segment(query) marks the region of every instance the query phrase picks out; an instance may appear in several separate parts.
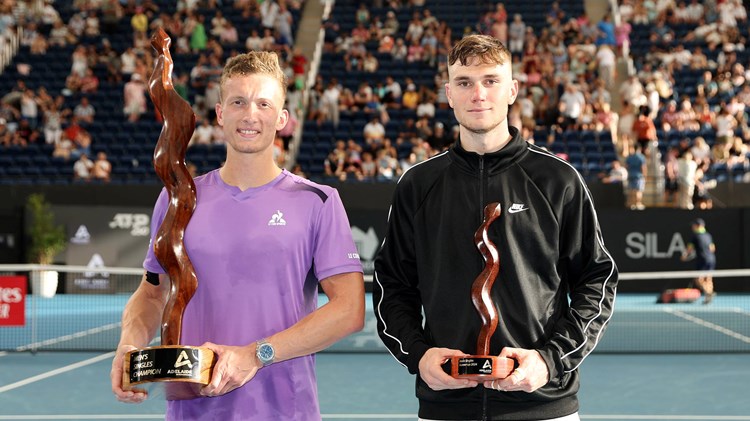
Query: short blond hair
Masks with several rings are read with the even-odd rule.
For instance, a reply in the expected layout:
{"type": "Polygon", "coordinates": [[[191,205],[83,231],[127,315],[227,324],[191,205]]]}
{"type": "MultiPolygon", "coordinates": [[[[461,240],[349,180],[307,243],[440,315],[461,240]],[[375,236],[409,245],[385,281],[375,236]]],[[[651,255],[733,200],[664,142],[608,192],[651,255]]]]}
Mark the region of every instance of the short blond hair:
{"type": "Polygon", "coordinates": [[[272,77],[277,80],[282,90],[283,98],[286,98],[287,84],[287,78],[281,68],[278,55],[272,52],[258,51],[253,51],[247,53],[238,55],[229,59],[223,69],[220,80],[220,102],[223,95],[223,89],[227,80],[233,77],[240,76],[247,76],[257,74],[267,75],[272,77]]]}
{"type": "Polygon", "coordinates": [[[467,65],[472,59],[477,58],[481,64],[491,64],[502,65],[511,60],[511,53],[504,44],[496,38],[485,35],[468,35],[457,42],[448,54],[448,64],[452,66],[457,62],[462,65],[467,65]]]}

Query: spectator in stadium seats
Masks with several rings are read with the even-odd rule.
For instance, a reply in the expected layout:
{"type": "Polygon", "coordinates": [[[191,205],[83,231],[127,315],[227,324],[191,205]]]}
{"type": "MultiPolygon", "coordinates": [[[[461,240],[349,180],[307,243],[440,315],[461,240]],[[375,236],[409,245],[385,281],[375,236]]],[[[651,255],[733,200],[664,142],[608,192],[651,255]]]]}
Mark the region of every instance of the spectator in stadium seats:
{"type": "Polygon", "coordinates": [[[369,25],[371,17],[370,11],[369,10],[364,2],[361,2],[358,7],[358,8],[355,12],[355,24],[369,25]]]}
{"type": "Polygon", "coordinates": [[[341,94],[338,84],[334,80],[328,81],[328,83],[320,98],[320,108],[322,119],[333,122],[334,127],[338,127],[340,119],[340,111],[339,107],[341,94]]]}
{"type": "Polygon", "coordinates": [[[87,67],[85,74],[80,81],[80,93],[93,93],[98,91],[99,85],[99,79],[94,73],[93,69],[87,67]]]}
{"type": "Polygon", "coordinates": [[[39,55],[46,54],[49,45],[48,44],[47,40],[44,35],[40,34],[36,34],[31,42],[30,47],[30,53],[33,55],[39,55]]]}
{"type": "Polygon", "coordinates": [[[198,125],[195,129],[191,140],[189,145],[208,145],[212,143],[213,129],[208,118],[201,118],[198,125]]]}
{"type": "Polygon", "coordinates": [[[406,61],[408,54],[408,48],[403,38],[400,37],[396,39],[395,44],[391,52],[392,59],[396,62],[401,62],[406,61]]]}
{"type": "Polygon", "coordinates": [[[377,157],[378,180],[383,181],[393,181],[401,174],[401,168],[395,154],[394,150],[391,148],[381,148],[376,151],[377,157]]]}
{"type": "Polygon", "coordinates": [[[87,154],[83,153],[74,163],[73,168],[74,181],[82,181],[87,182],[91,180],[92,176],[92,171],[94,167],[94,163],[88,158],[87,154]]]}
{"type": "Polygon", "coordinates": [[[385,36],[389,36],[392,38],[396,36],[399,32],[400,24],[393,10],[389,10],[386,15],[386,19],[383,23],[382,34],[385,36]]]}
{"type": "Polygon", "coordinates": [[[222,10],[217,10],[213,17],[210,19],[211,28],[209,32],[211,36],[219,38],[224,26],[228,21],[224,16],[222,10]]]}
{"type": "MultiPolygon", "coordinates": [[[[167,402],[167,419],[211,420],[228,414],[235,419],[271,419],[280,416],[294,420],[320,420],[313,354],[361,328],[364,322],[364,285],[360,260],[352,257],[356,250],[342,204],[335,189],[303,180],[278,167],[271,157],[275,134],[286,122],[284,91],[288,83],[279,67],[277,55],[266,52],[239,55],[227,61],[222,79],[222,102],[215,107],[219,123],[226,131],[227,155],[224,166],[196,179],[198,195],[207,194],[213,200],[199,201],[185,238],[186,251],[194,263],[201,283],[231,294],[196,293],[184,313],[182,343],[205,346],[213,351],[217,358],[211,382],[200,390],[202,398],[167,402]],[[319,286],[329,298],[325,306],[315,309],[307,304],[317,299],[319,286]],[[276,241],[251,241],[253,230],[272,233],[276,241]],[[210,255],[234,256],[232,265],[221,263],[210,255]],[[268,255],[285,259],[270,265],[259,264],[268,260],[268,255]],[[202,228],[220,241],[207,241],[200,232],[202,228]],[[305,287],[305,277],[312,272],[316,279],[305,287]],[[262,220],[246,217],[255,213],[264,215],[262,220]],[[300,230],[291,229],[296,223],[300,230]]],[[[161,322],[163,307],[167,304],[171,282],[153,252],[149,251],[144,262],[145,273],[142,282],[124,309],[121,339],[112,365],[111,378],[113,392],[121,401],[138,403],[147,399],[147,393],[122,390],[123,362],[125,352],[147,346],[161,322]]],[[[157,227],[167,210],[168,198],[165,192],[157,201],[152,220],[157,227]]]]}
{"type": "Polygon", "coordinates": [[[692,154],[689,150],[682,153],[678,160],[678,197],[677,204],[679,208],[691,210],[694,209],[693,198],[696,180],[696,174],[698,167],[698,165],[693,158],[692,154]]]}
{"type": "Polygon", "coordinates": [[[522,52],[525,40],[526,30],[526,25],[522,19],[522,15],[517,13],[518,14],[514,14],[513,20],[510,25],[508,33],[509,37],[509,47],[510,51],[514,54],[522,52]]]}
{"type": "Polygon", "coordinates": [[[368,123],[364,126],[363,131],[363,136],[366,143],[371,150],[375,150],[379,148],[382,144],[385,138],[385,128],[380,121],[380,117],[376,115],[373,115],[368,123]]]}
{"type": "Polygon", "coordinates": [[[403,108],[407,109],[416,110],[416,109],[420,102],[420,96],[416,89],[416,84],[407,82],[406,91],[403,95],[402,100],[402,104],[403,108]]]}
{"type": "Polygon", "coordinates": [[[598,31],[598,35],[596,41],[597,46],[608,45],[612,48],[616,48],[617,42],[615,32],[615,27],[611,20],[612,19],[610,14],[606,13],[602,18],[596,25],[598,31]]]}
{"type": "Polygon", "coordinates": [[[642,151],[647,154],[651,143],[658,142],[656,128],[653,119],[650,118],[648,107],[642,106],[638,115],[632,126],[632,131],[636,141],[640,146],[642,151]]]}
{"type": "Polygon", "coordinates": [[[372,152],[368,151],[362,151],[361,175],[363,181],[369,181],[374,180],[377,176],[378,172],[378,168],[376,162],[374,161],[372,152]]]}
{"type": "Polygon", "coordinates": [[[377,58],[371,52],[367,52],[361,63],[361,70],[366,73],[376,73],[379,66],[379,62],[377,58]]]}
{"type": "Polygon", "coordinates": [[[598,48],[596,55],[596,59],[599,76],[604,82],[606,87],[610,88],[614,86],[615,75],[616,71],[616,56],[610,45],[606,44],[602,44],[598,48]]]}
{"type": "Polygon", "coordinates": [[[192,12],[189,17],[190,23],[186,25],[186,30],[191,27],[190,36],[190,48],[193,53],[198,53],[205,50],[208,40],[204,24],[206,18],[202,15],[197,15],[197,18],[192,12]]]}
{"type": "Polygon", "coordinates": [[[12,134],[8,128],[6,119],[0,117],[0,147],[5,148],[11,146],[12,142],[12,134]]]}
{"type": "Polygon", "coordinates": [[[693,158],[697,162],[699,167],[706,168],[710,165],[711,159],[711,149],[710,147],[702,136],[698,136],[693,139],[693,144],[690,148],[693,158]]]}
{"type": "Polygon", "coordinates": [[[279,9],[276,18],[274,26],[275,28],[284,39],[286,39],[289,45],[294,45],[294,38],[292,30],[293,21],[293,17],[288,7],[286,2],[279,2],[279,9]]]}
{"type": "Polygon", "coordinates": [[[71,111],[67,110],[64,111],[60,110],[58,103],[52,103],[51,105],[43,109],[43,126],[45,141],[48,144],[56,144],[60,142],[62,135],[62,121],[65,115],[71,111]]]}
{"type": "Polygon", "coordinates": [[[623,166],[619,160],[616,159],[611,162],[611,168],[607,173],[603,173],[599,175],[600,178],[603,183],[612,184],[621,184],[625,186],[628,180],[628,174],[627,169],[623,166]]]}
{"type": "Polygon", "coordinates": [[[130,81],[125,84],[123,90],[124,105],[123,112],[126,116],[129,122],[134,122],[139,120],[142,115],[146,112],[146,86],[140,74],[134,73],[131,77],[130,81]]]}
{"type": "Polygon", "coordinates": [[[413,44],[414,40],[419,41],[421,38],[425,28],[422,22],[421,17],[418,11],[413,11],[412,18],[409,22],[404,38],[406,43],[409,45],[413,44]]]}
{"type": "Polygon", "coordinates": [[[220,31],[219,38],[220,42],[226,44],[234,44],[239,41],[239,37],[237,29],[231,22],[227,21],[223,25],[220,31]]]}
{"type": "Polygon", "coordinates": [[[111,177],[112,165],[108,160],[105,152],[100,152],[97,154],[97,158],[94,162],[91,174],[93,179],[96,180],[107,183],[110,182],[111,177]]]}
{"type": "Polygon", "coordinates": [[[263,47],[263,41],[259,34],[257,29],[252,29],[250,35],[246,39],[245,46],[248,51],[261,51],[263,47]]]}
{"type": "Polygon", "coordinates": [[[36,129],[39,123],[39,103],[34,90],[28,89],[22,93],[20,100],[20,110],[21,118],[27,121],[29,125],[32,129],[36,129]]]}
{"type": "Polygon", "coordinates": [[[560,112],[562,119],[560,126],[565,130],[574,130],[578,128],[583,110],[586,103],[585,99],[578,86],[571,83],[565,86],[565,91],[560,98],[560,112]]]}
{"type": "Polygon", "coordinates": [[[89,11],[86,16],[84,34],[87,37],[94,38],[100,36],[100,23],[97,10],[94,9],[89,11]]]}
{"type": "Polygon", "coordinates": [[[425,139],[430,148],[435,151],[440,152],[446,149],[451,146],[452,140],[449,136],[444,127],[444,123],[437,121],[439,122],[435,122],[434,127],[430,136],[425,139]]]}
{"type": "Polygon", "coordinates": [[[677,204],[676,198],[679,187],[678,182],[678,163],[679,149],[670,145],[664,157],[664,179],[665,183],[664,192],[664,201],[666,205],[676,206],[677,204]]]}
{"type": "Polygon", "coordinates": [[[400,108],[403,94],[402,91],[401,86],[391,75],[385,77],[385,94],[382,100],[383,104],[391,108],[400,108]]]}
{"type": "Polygon", "coordinates": [[[666,105],[665,109],[662,111],[660,119],[661,119],[661,129],[665,131],[669,131],[677,128],[679,124],[678,120],[680,119],[679,110],[678,112],[676,101],[670,100],[666,105]]]}
{"type": "Polygon", "coordinates": [[[630,144],[630,149],[629,153],[625,159],[625,164],[628,175],[627,190],[627,201],[626,205],[632,210],[641,210],[645,209],[643,202],[643,192],[645,188],[645,181],[647,173],[646,158],[642,152],[642,146],[640,143],[630,144]]]}
{"type": "Polygon", "coordinates": [[[716,142],[722,144],[730,143],[730,142],[734,135],[734,131],[738,125],[736,118],[728,112],[726,105],[721,105],[718,113],[715,118],[714,126],[716,131],[716,142]]]}
{"type": "Polygon", "coordinates": [[[135,8],[135,12],[131,18],[130,22],[134,34],[138,33],[145,34],[149,27],[149,19],[142,6],[138,6],[135,8]]]}
{"type": "Polygon", "coordinates": [[[358,70],[362,71],[362,61],[366,57],[367,51],[364,42],[354,37],[351,48],[345,53],[343,58],[345,63],[345,67],[347,71],[358,70]]]}
{"type": "Polygon", "coordinates": [[[75,43],[76,41],[75,37],[71,34],[67,27],[61,20],[56,21],[51,30],[48,38],[48,42],[50,46],[60,47],[64,47],[71,43],[75,43]]]}
{"type": "MultiPolygon", "coordinates": [[[[618,125],[619,115],[611,110],[610,104],[606,102],[596,102],[595,105],[596,117],[594,126],[594,130],[601,132],[603,131],[611,133],[612,140],[617,139],[618,135],[617,131],[618,125]]],[[[617,144],[616,140],[613,140],[613,143],[617,144]]]]}
{"type": "Polygon", "coordinates": [[[435,102],[435,94],[423,87],[421,95],[420,94],[421,99],[416,109],[416,114],[418,118],[425,116],[432,120],[435,116],[436,111],[435,102]]]}

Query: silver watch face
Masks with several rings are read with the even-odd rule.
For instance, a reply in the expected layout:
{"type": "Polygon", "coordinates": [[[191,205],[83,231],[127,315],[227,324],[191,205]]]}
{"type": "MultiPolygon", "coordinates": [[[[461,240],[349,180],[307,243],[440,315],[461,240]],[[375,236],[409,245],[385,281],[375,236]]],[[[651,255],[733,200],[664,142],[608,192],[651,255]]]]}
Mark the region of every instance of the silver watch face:
{"type": "Polygon", "coordinates": [[[257,351],[257,355],[259,359],[263,364],[267,364],[273,361],[275,355],[275,351],[271,345],[267,343],[264,343],[259,346],[257,351]]]}

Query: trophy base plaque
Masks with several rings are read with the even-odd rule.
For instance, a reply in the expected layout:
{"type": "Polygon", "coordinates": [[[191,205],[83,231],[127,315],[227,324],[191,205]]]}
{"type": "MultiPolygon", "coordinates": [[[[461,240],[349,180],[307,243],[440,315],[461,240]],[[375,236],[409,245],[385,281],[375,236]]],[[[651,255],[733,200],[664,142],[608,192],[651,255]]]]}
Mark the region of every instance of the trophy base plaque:
{"type": "Polygon", "coordinates": [[[123,390],[132,390],[135,385],[153,382],[165,382],[165,395],[168,400],[179,400],[200,397],[200,389],[210,382],[215,356],[211,350],[192,346],[173,345],[150,347],[126,353],[124,362],[123,379],[123,390]]]}
{"type": "Polygon", "coordinates": [[[478,381],[484,381],[502,379],[508,377],[515,367],[515,360],[510,358],[494,356],[471,355],[464,357],[451,357],[443,366],[444,371],[453,377],[459,379],[468,379],[478,381]]]}

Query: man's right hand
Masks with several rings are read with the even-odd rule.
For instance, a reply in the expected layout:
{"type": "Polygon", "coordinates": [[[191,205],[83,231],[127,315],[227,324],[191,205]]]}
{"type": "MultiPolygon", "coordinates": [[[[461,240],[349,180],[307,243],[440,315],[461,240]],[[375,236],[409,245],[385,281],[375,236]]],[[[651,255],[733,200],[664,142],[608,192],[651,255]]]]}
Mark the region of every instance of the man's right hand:
{"type": "Polygon", "coordinates": [[[445,348],[430,348],[423,356],[419,363],[419,371],[421,379],[433,390],[439,390],[469,388],[476,387],[478,382],[466,379],[455,379],[443,370],[442,365],[451,357],[455,356],[462,357],[468,355],[462,351],[445,348]]]}
{"type": "Polygon", "coordinates": [[[112,390],[118,400],[125,403],[140,403],[146,400],[149,395],[146,391],[141,389],[123,390],[122,386],[124,357],[126,353],[137,349],[136,347],[128,345],[120,345],[117,350],[114,357],[110,374],[112,390]]]}

